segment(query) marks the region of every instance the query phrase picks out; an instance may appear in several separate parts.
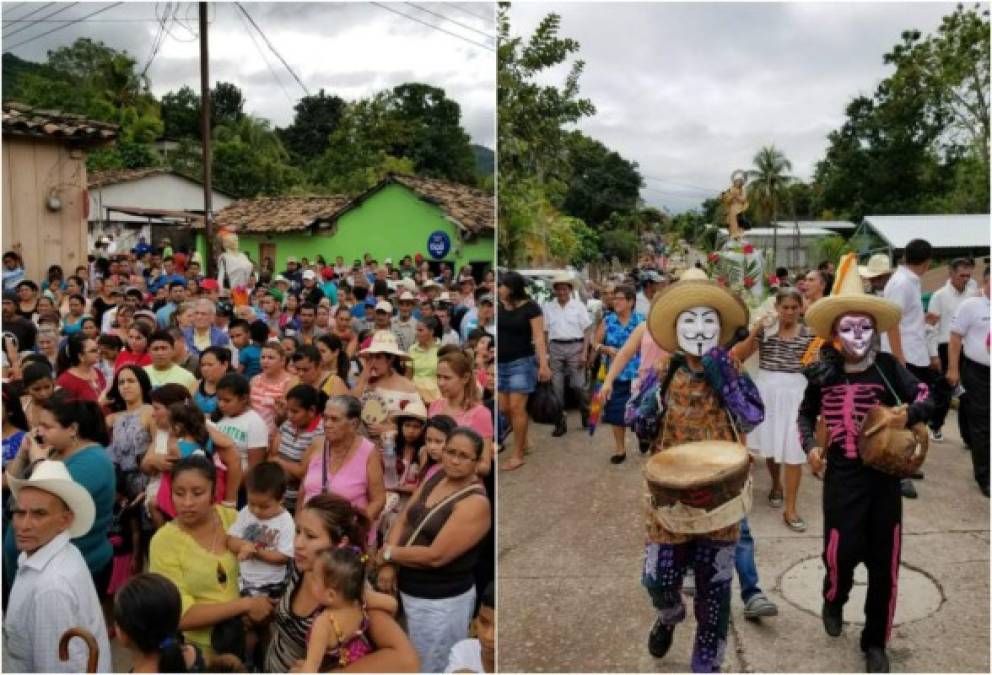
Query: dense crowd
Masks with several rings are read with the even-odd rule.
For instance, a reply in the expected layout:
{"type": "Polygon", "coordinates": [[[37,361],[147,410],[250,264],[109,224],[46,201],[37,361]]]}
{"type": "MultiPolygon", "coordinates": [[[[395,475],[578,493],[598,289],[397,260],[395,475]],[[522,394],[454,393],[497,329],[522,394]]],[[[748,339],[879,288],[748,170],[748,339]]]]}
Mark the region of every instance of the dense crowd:
{"type": "Polygon", "coordinates": [[[70,640],[68,663],[58,661],[59,641],[68,628],[86,629],[99,672],[110,672],[112,639],[128,651],[134,672],[378,670],[492,672],[494,653],[493,431],[494,427],[494,277],[409,256],[393,261],[290,258],[278,273],[268,258],[252,268],[246,285],[232,288],[206,273],[198,255],[164,241],[120,253],[104,240],[70,276],[54,264],[43,279],[29,279],[15,251],[3,255],[4,670],[84,672],[88,655],[83,640],[70,640]]]}
{"type": "MultiPolygon", "coordinates": [[[[665,462],[660,493],[690,471],[697,476],[705,467],[678,464],[694,452],[712,453],[713,467],[725,440],[763,459],[772,480],[767,505],[782,512],[784,526],[801,533],[808,528],[797,507],[803,464],[824,484],[824,627],[831,637],[842,633],[842,613],[859,561],[869,566],[867,622],[860,641],[869,672],[888,672],[886,645],[890,639],[901,542],[901,498],[918,498],[915,482],[925,477],[918,464],[901,471],[875,464],[878,429],[891,427],[940,444],[947,412],[956,398],[962,442],[970,449],[977,489],[989,497],[989,262],[980,280],[972,279],[975,261],[964,257],[948,262],[946,283],[931,295],[924,295],[920,281],[934,260],[930,243],[916,239],[908,244],[897,267],[884,252],[857,266],[853,253],[794,276],[778,268],[768,298],[753,312],[733,289],[708,278],[700,263],[687,270],[666,270],[645,266],[597,284],[564,272],[550,281],[555,297],[540,304],[531,299],[527,279],[512,270],[501,276],[497,356],[499,373],[500,437],[513,450],[503,470],[523,468],[529,447],[529,398],[542,400],[535,410],[558,409],[552,437],[568,434],[566,407],[576,404],[582,429],[611,428],[611,462],[616,466],[626,461],[628,431],[634,433],[642,454],[652,453],[645,470],[651,488],[653,460],[665,462]],[[873,407],[884,413],[881,424],[862,427],[873,407]],[[596,302],[584,302],[575,289],[583,283],[596,302]]],[[[642,581],[659,613],[647,645],[657,659],[668,653],[675,625],[686,617],[679,591],[696,596],[697,633],[691,668],[699,673],[719,670],[725,646],[731,581],[736,569],[746,619],[776,616],[777,606],[760,590],[753,538],[746,515],[750,507],[750,481],[723,494],[720,482],[694,487],[694,508],[657,501],[657,491],[645,509],[647,541],[642,581]],[[704,524],[737,513],[718,527],[704,524]]]]}

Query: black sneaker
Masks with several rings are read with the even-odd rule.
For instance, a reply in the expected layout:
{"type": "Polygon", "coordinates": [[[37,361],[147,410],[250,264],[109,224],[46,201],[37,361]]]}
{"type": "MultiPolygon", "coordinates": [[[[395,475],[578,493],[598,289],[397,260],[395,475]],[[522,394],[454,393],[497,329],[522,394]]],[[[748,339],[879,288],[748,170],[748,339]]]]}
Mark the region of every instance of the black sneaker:
{"type": "Polygon", "coordinates": [[[564,435],[567,431],[566,417],[563,416],[555,428],[551,435],[554,437],[560,437],[564,435]]]}
{"type": "Polygon", "coordinates": [[[886,673],[890,672],[890,665],[884,648],[876,647],[870,647],[865,651],[866,665],[866,671],[869,673],[886,673]]]}
{"type": "Polygon", "coordinates": [[[901,482],[901,493],[904,498],[916,499],[919,496],[911,479],[903,479],[901,482]]]}
{"type": "Polygon", "coordinates": [[[656,619],[649,635],[648,647],[650,654],[654,657],[659,659],[664,657],[671,647],[673,640],[674,626],[664,625],[660,617],[656,619]]]}
{"type": "Polygon", "coordinates": [[[644,439],[638,438],[638,444],[639,450],[641,454],[646,454],[651,449],[652,445],[652,441],[648,439],[644,439]]]}
{"type": "Polygon", "coordinates": [[[828,602],[824,602],[821,613],[824,627],[827,634],[833,637],[839,637],[843,630],[842,606],[835,606],[828,602]]]}

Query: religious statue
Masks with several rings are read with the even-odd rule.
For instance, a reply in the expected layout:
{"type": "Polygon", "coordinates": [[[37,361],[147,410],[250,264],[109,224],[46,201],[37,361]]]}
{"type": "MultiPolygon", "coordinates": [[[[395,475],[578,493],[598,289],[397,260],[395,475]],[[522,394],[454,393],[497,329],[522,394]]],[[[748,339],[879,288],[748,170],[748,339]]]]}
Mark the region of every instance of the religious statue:
{"type": "Polygon", "coordinates": [[[253,265],[247,256],[239,250],[239,241],[236,233],[225,231],[219,236],[224,252],[219,256],[218,273],[218,283],[222,289],[226,287],[230,289],[236,304],[242,304],[236,300],[241,299],[248,284],[253,270],[253,265]]]}
{"type": "Polygon", "coordinates": [[[731,175],[732,185],[719,196],[725,212],[725,221],[731,238],[738,241],[742,239],[743,233],[740,224],[740,217],[748,208],[749,204],[747,200],[744,188],[746,180],[746,172],[738,170],[731,175]]]}

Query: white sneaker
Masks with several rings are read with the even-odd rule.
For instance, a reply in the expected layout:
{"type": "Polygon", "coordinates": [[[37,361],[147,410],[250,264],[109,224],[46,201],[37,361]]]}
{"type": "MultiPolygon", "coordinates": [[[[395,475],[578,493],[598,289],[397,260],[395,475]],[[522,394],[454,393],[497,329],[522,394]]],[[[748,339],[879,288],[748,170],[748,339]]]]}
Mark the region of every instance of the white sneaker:
{"type": "Polygon", "coordinates": [[[936,442],[943,442],[944,438],[941,430],[937,430],[929,429],[929,436],[931,441],[936,442]]]}

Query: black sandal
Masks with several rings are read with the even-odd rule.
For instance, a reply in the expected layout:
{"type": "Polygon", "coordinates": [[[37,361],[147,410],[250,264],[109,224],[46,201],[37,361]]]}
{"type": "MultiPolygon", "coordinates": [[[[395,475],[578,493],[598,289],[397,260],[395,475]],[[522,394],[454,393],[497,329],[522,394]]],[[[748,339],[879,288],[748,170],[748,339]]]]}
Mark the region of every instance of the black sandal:
{"type": "Polygon", "coordinates": [[[610,458],[610,462],[616,465],[620,464],[624,462],[626,458],[626,451],[622,454],[615,454],[610,458]]]}

